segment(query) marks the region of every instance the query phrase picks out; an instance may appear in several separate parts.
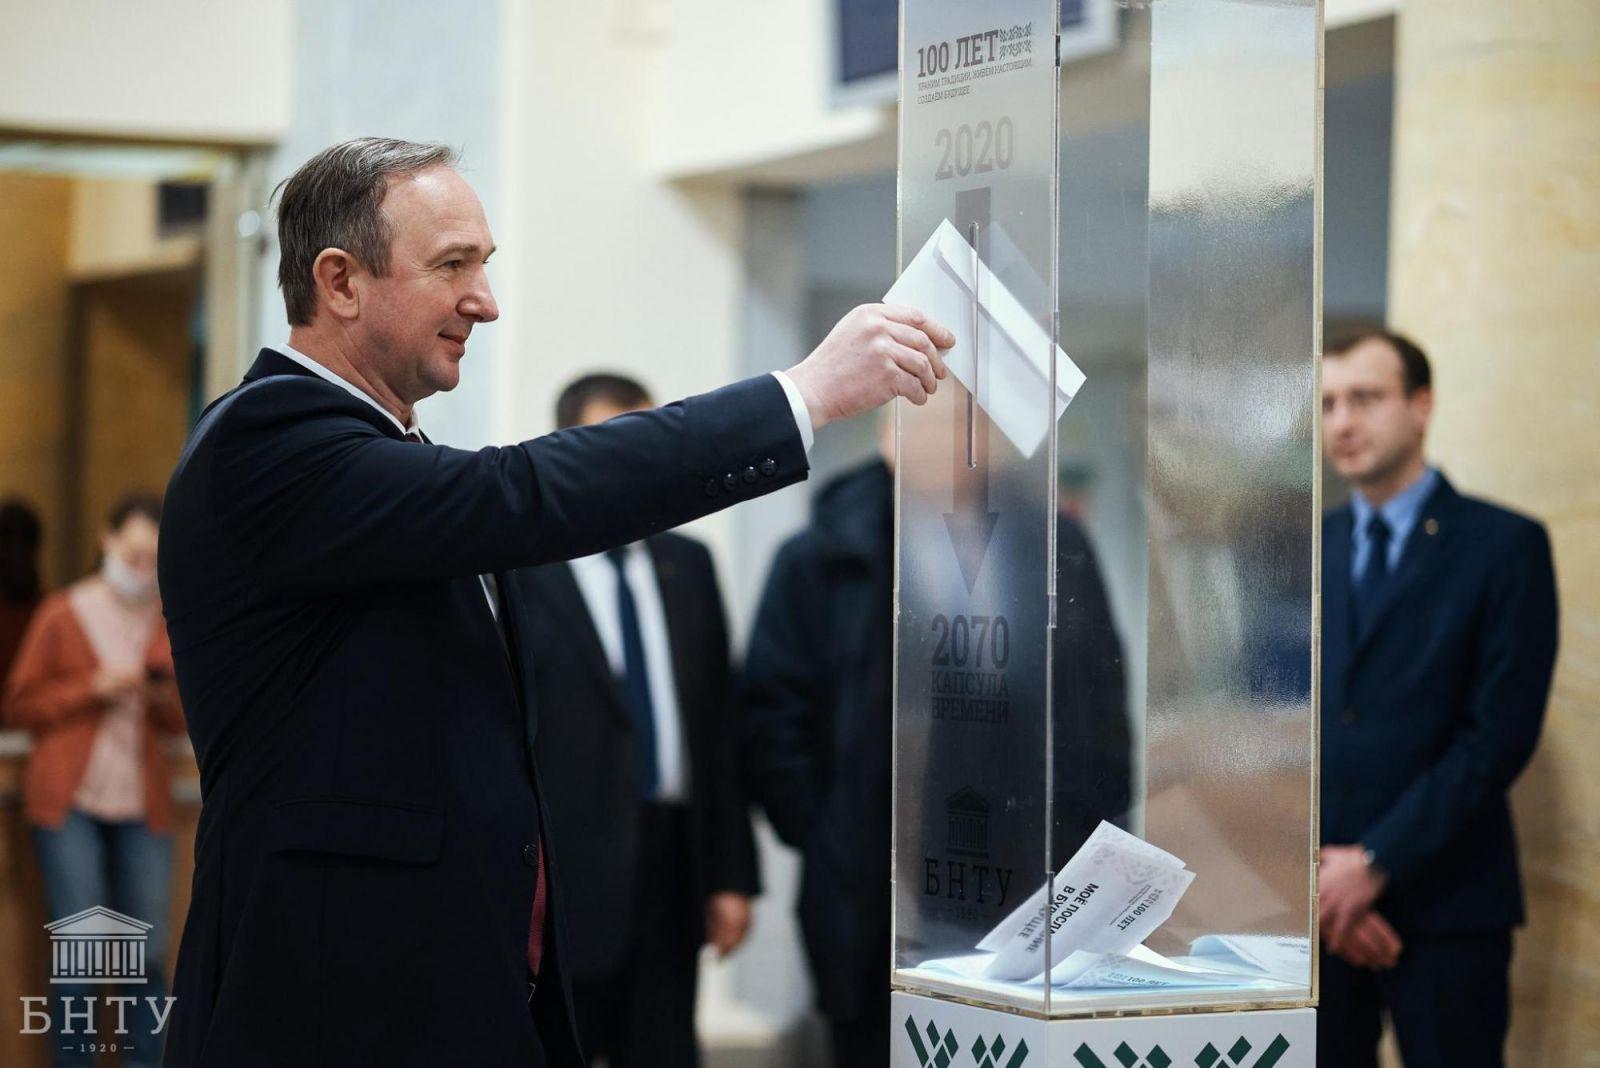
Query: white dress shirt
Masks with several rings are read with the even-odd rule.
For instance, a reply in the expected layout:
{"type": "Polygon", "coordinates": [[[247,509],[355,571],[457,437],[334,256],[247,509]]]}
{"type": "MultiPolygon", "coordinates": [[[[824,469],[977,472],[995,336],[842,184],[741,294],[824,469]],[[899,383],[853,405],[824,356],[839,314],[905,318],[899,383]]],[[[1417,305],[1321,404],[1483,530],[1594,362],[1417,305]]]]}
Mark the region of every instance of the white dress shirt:
{"type": "MultiPolygon", "coordinates": [[[[625,548],[624,571],[635,602],[646,664],[646,675],[654,718],[657,763],[659,771],[656,801],[682,803],[689,797],[688,769],[684,749],[683,731],[664,607],[653,560],[644,544],[635,542],[625,548]]],[[[621,680],[625,672],[625,657],[618,601],[617,568],[604,553],[572,560],[569,564],[614,676],[621,680]]]]}
{"type": "Polygon", "coordinates": [[[781,385],[789,402],[802,442],[804,451],[809,455],[814,443],[814,427],[803,397],[798,388],[785,372],[775,370],[772,374],[781,385]]]}
{"type": "Polygon", "coordinates": [[[321,378],[337,386],[381,413],[403,434],[421,433],[413,410],[410,426],[401,424],[397,418],[368,394],[321,363],[297,351],[285,343],[276,350],[292,361],[321,378]]]}

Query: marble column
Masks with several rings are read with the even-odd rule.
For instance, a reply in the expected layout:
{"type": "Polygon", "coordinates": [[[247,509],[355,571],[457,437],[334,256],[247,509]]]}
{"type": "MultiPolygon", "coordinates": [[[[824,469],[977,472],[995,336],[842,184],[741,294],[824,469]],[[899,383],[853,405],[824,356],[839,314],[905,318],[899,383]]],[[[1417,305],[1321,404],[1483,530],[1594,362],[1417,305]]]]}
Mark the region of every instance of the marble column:
{"type": "Polygon", "coordinates": [[[1517,939],[1511,1065],[1588,1064],[1600,1045],[1600,4],[1593,0],[1404,0],[1398,26],[1390,310],[1392,325],[1416,338],[1435,360],[1438,405],[1430,452],[1461,488],[1542,518],[1553,536],[1562,605],[1562,650],[1543,743],[1513,794],[1529,899],[1530,923],[1517,939]]]}

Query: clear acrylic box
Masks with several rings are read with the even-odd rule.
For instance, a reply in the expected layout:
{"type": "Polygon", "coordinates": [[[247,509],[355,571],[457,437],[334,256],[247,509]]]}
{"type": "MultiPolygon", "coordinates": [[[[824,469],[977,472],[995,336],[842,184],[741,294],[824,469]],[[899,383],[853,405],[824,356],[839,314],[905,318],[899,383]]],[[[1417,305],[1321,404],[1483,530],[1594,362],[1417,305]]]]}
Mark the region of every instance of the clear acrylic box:
{"type": "Polygon", "coordinates": [[[1321,7],[1310,0],[1153,0],[1112,10],[1113,47],[1060,71],[1053,57],[1054,0],[994,0],[974,35],[971,3],[907,3],[902,18],[901,265],[947,222],[971,256],[972,320],[946,324],[971,343],[971,391],[951,379],[924,408],[901,404],[898,425],[893,979],[896,989],[1049,1017],[1308,1005],[1314,1001],[1318,488],[1316,357],[1319,347],[1321,7]],[[1121,949],[1082,973],[1045,937],[1037,975],[996,977],[980,946],[1011,916],[1049,924],[1082,893],[1057,875],[1103,820],[1180,859],[1193,876],[1172,913],[1131,956],[1121,949]],[[1004,315],[1026,315],[1086,376],[1063,415],[1055,416],[1067,371],[1046,352],[1025,352],[1035,379],[1006,365],[1024,346],[1004,315]],[[958,78],[963,54],[992,68],[1008,64],[1003,76],[958,78]]]}

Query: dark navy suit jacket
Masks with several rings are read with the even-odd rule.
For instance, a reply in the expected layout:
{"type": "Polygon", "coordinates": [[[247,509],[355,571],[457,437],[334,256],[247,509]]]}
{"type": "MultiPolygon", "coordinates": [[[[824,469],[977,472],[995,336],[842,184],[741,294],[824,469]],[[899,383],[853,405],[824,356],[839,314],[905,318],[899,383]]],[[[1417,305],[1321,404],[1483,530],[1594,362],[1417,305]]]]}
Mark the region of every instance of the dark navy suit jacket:
{"type": "Polygon", "coordinates": [[[537,722],[525,606],[507,571],[623,545],[806,477],[805,453],[782,387],[769,375],[648,412],[507,447],[467,451],[404,442],[393,423],[358,399],[268,349],[238,388],[208,409],[190,438],[168,488],[160,549],[160,583],[203,794],[191,904],[178,957],[168,1065],[574,1065],[579,1062],[561,958],[559,857],[546,832],[532,752],[537,722]],[[550,922],[540,983],[530,1013],[526,953],[540,843],[550,871],[550,922]],[[479,573],[500,575],[501,629],[489,611],[479,573]]]}
{"type": "Polygon", "coordinates": [[[1551,552],[1544,528],[1533,520],[1459,493],[1442,477],[1408,537],[1398,569],[1360,634],[1353,632],[1351,598],[1352,512],[1347,506],[1327,513],[1323,527],[1322,709],[1322,841],[1326,844],[1364,844],[1391,876],[1379,908],[1402,932],[1490,932],[1520,924],[1525,915],[1507,790],[1531,757],[1539,736],[1557,647],[1557,604],[1551,552]]]}

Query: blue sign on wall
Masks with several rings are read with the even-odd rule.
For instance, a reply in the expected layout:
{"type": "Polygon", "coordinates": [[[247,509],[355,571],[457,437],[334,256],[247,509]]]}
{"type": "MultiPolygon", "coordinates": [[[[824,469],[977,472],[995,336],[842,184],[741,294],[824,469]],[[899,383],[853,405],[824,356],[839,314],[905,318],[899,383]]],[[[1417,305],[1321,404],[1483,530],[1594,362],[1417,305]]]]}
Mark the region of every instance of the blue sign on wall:
{"type": "Polygon", "coordinates": [[[837,0],[838,10],[837,24],[839,57],[839,82],[846,87],[868,80],[897,70],[899,0],[837,0]]]}

